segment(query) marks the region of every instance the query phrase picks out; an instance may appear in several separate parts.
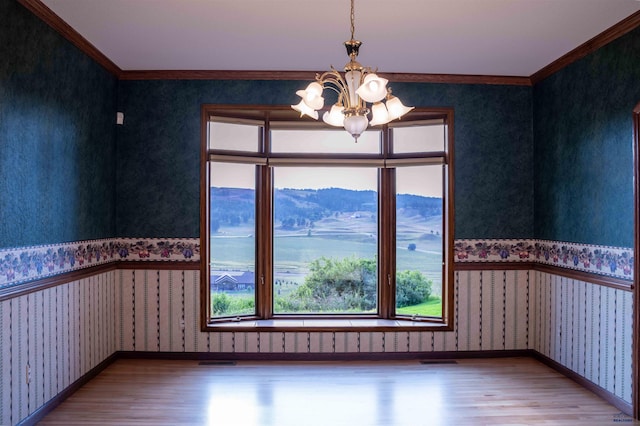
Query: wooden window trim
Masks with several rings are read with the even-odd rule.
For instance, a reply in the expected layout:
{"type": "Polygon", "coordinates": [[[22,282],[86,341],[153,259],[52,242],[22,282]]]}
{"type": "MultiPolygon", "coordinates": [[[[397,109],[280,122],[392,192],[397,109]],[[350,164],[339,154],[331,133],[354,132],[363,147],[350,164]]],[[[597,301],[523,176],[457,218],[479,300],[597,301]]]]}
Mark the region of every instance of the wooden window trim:
{"type": "MultiPolygon", "coordinates": [[[[325,162],[335,160],[346,163],[364,161],[408,159],[414,161],[419,158],[442,157],[446,163],[443,193],[443,219],[446,224],[444,231],[443,250],[442,318],[393,316],[395,301],[395,275],[388,272],[395,269],[395,258],[390,247],[395,247],[394,233],[389,230],[379,229],[378,256],[392,260],[380,263],[378,291],[378,313],[374,315],[273,315],[271,299],[273,295],[271,286],[261,284],[272,282],[272,248],[270,244],[273,225],[271,215],[257,214],[258,228],[256,270],[256,315],[237,318],[212,319],[210,310],[209,267],[210,250],[208,234],[209,224],[209,203],[206,189],[209,185],[210,161],[213,155],[227,156],[231,154],[241,157],[256,157],[257,163],[262,162],[257,158],[270,152],[269,127],[269,117],[281,119],[291,112],[289,106],[263,106],[207,105],[201,106],[201,246],[201,331],[307,331],[453,331],[454,296],[453,289],[454,258],[453,253],[454,217],[453,202],[453,108],[419,108],[410,116],[402,119],[406,122],[434,118],[442,118],[447,127],[446,138],[446,150],[440,153],[396,155],[390,154],[390,143],[383,131],[383,146],[380,155],[361,154],[336,156],[331,154],[269,155],[275,159],[307,158],[311,161],[325,162]],[[230,152],[217,151],[209,148],[208,125],[211,116],[230,110],[243,113],[248,118],[254,121],[261,111],[264,117],[263,138],[260,153],[230,152]],[[386,275],[392,280],[388,286],[381,282],[386,275]]],[[[271,178],[269,167],[261,167],[257,181],[257,192],[264,194],[270,193],[271,178]]],[[[385,215],[385,221],[395,219],[395,203],[379,203],[379,215],[385,215]]],[[[394,175],[389,169],[383,167],[381,172],[389,175],[380,179],[381,191],[391,191],[394,175]]],[[[255,208],[260,211],[271,211],[272,200],[258,195],[255,208]]],[[[320,126],[324,124],[307,120],[305,127],[320,126]]]]}

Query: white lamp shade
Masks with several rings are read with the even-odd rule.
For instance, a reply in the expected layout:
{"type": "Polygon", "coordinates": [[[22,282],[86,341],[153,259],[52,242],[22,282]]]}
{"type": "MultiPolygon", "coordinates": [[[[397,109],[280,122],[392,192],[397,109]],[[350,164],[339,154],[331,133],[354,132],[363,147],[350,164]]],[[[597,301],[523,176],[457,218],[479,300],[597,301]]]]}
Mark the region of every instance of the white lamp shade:
{"type": "Polygon", "coordinates": [[[323,89],[322,85],[316,82],[311,82],[305,90],[299,90],[295,93],[302,98],[306,105],[315,110],[321,109],[324,105],[324,99],[322,96],[323,89]]]}
{"type": "Polygon", "coordinates": [[[396,96],[391,96],[386,102],[386,107],[388,111],[389,115],[389,121],[396,119],[411,111],[415,107],[406,107],[396,96]]]}
{"type": "Polygon", "coordinates": [[[376,102],[372,107],[372,119],[369,123],[373,126],[386,124],[390,121],[389,114],[385,105],[381,102],[376,102]]]}
{"type": "Polygon", "coordinates": [[[293,105],[291,105],[292,109],[296,110],[296,111],[300,112],[301,116],[307,115],[317,120],[318,118],[318,112],[315,110],[309,107],[304,101],[305,100],[301,100],[299,104],[293,105]]]}
{"type": "Polygon", "coordinates": [[[388,80],[377,76],[375,73],[368,73],[365,77],[361,86],[357,89],[357,93],[364,101],[373,103],[381,101],[386,96],[387,90],[386,86],[388,82],[388,80]]]}
{"type": "Polygon", "coordinates": [[[358,106],[357,91],[360,86],[362,74],[360,71],[349,71],[345,73],[344,79],[347,84],[349,97],[348,101],[348,107],[354,107],[358,106]]]}
{"type": "Polygon", "coordinates": [[[365,131],[368,125],[368,120],[366,116],[358,115],[352,115],[344,118],[344,129],[348,132],[357,140],[364,130],[365,131]]]}
{"type": "Polygon", "coordinates": [[[339,127],[343,127],[344,123],[345,117],[343,113],[344,107],[338,104],[334,104],[329,112],[325,112],[323,115],[323,121],[328,124],[332,126],[339,127]]]}

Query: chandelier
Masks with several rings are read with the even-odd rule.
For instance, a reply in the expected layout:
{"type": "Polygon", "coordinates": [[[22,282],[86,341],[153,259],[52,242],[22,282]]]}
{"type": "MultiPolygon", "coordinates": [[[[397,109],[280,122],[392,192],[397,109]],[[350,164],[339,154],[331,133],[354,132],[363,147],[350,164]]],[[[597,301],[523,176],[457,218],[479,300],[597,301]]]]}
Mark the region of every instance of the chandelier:
{"type": "Polygon", "coordinates": [[[298,104],[290,106],[295,110],[314,119],[318,120],[318,110],[323,108],[324,104],[323,89],[335,90],[338,96],[337,102],[331,107],[330,111],[324,112],[323,121],[332,126],[342,127],[353,136],[356,143],[358,138],[367,128],[369,124],[373,126],[385,124],[402,116],[414,108],[407,107],[396,97],[392,95],[391,88],[387,88],[388,80],[376,75],[377,69],[373,70],[369,67],[364,67],[356,61],[362,43],[354,38],[354,0],[351,0],[350,20],[351,24],[351,39],[344,42],[350,61],[344,66],[344,76],[332,66],[330,71],[316,74],[316,81],[309,84],[305,90],[299,90],[295,93],[302,98],[298,104]],[[371,122],[367,117],[371,111],[371,122]]]}

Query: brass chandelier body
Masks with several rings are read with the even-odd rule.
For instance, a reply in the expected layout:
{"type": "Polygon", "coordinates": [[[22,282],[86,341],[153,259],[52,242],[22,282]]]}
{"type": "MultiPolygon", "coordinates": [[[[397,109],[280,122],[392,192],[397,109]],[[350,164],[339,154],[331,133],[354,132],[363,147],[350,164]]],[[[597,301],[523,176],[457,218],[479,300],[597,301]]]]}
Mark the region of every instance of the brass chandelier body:
{"type": "Polygon", "coordinates": [[[364,67],[356,60],[362,43],[354,38],[354,0],[351,0],[351,39],[344,42],[350,61],[344,66],[344,76],[332,66],[330,71],[316,74],[316,81],[309,84],[305,90],[299,90],[295,93],[302,98],[299,104],[291,105],[293,109],[301,113],[301,117],[307,115],[318,120],[318,110],[324,107],[324,98],[322,94],[325,89],[334,90],[338,95],[338,99],[329,112],[324,112],[323,119],[327,124],[338,127],[344,127],[354,138],[356,142],[359,136],[365,131],[369,124],[373,126],[385,124],[404,115],[414,108],[404,106],[398,98],[392,95],[391,89],[386,87],[388,80],[377,76],[376,72],[369,67],[364,67]],[[370,122],[368,117],[371,111],[372,117],[370,122]]]}

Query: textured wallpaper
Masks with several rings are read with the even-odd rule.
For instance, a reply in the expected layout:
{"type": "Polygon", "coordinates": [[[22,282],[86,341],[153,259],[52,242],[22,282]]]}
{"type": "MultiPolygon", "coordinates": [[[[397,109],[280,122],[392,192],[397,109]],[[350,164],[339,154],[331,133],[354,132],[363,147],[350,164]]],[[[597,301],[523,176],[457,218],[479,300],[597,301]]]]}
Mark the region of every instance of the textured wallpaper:
{"type": "MultiPolygon", "coordinates": [[[[202,103],[228,104],[288,105],[294,101],[296,89],[304,86],[306,82],[274,81],[122,81],[119,86],[118,108],[125,113],[125,125],[118,130],[117,187],[117,235],[122,236],[143,235],[147,237],[197,237],[199,233],[199,189],[200,107],[202,103]]],[[[406,84],[392,83],[393,88],[406,104],[421,107],[451,107],[455,108],[454,127],[455,149],[455,238],[528,238],[533,236],[533,153],[531,114],[532,91],[530,87],[477,85],[431,84],[406,84]]]]}
{"type": "Polygon", "coordinates": [[[535,170],[535,238],[629,247],[633,246],[633,135],[632,110],[640,100],[640,27],[630,33],[556,73],[534,87],[535,170]]]}
{"type": "MultiPolygon", "coordinates": [[[[199,235],[199,179],[200,105],[204,103],[290,105],[297,89],[306,82],[278,81],[118,81],[14,1],[2,1],[0,7],[7,24],[2,26],[0,105],[0,248],[85,240],[119,236],[193,238],[199,235]],[[112,123],[116,109],[125,113],[125,125],[118,127],[112,123]]],[[[393,83],[393,87],[406,103],[420,107],[445,106],[455,109],[455,239],[527,238],[632,247],[632,208],[631,109],[640,99],[640,54],[640,30],[636,30],[548,78],[534,87],[487,85],[393,83]]]]}
{"type": "Polygon", "coordinates": [[[110,237],[114,236],[115,147],[116,79],[54,31],[13,0],[1,0],[0,5],[0,41],[0,145],[0,248],[25,246],[110,237]]]}

